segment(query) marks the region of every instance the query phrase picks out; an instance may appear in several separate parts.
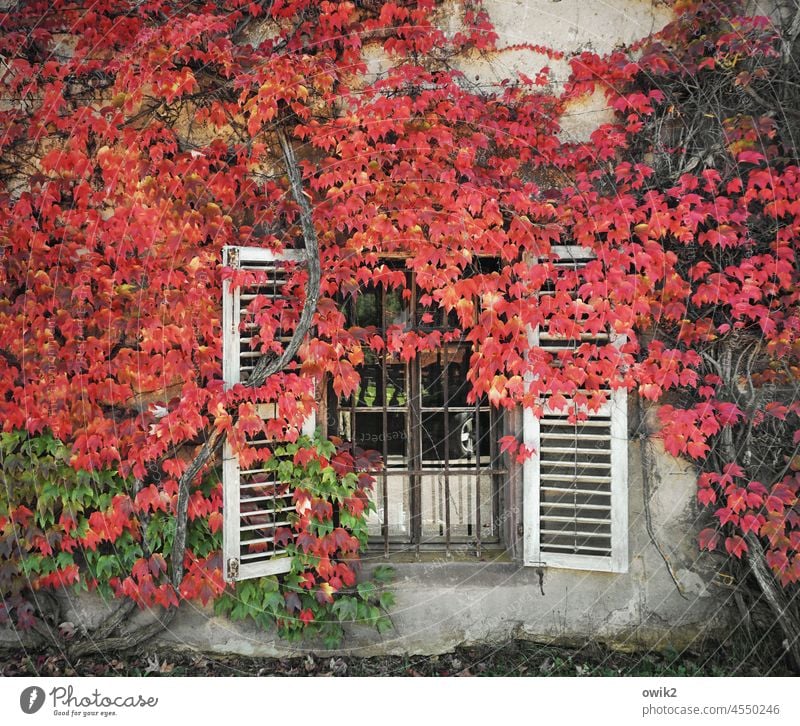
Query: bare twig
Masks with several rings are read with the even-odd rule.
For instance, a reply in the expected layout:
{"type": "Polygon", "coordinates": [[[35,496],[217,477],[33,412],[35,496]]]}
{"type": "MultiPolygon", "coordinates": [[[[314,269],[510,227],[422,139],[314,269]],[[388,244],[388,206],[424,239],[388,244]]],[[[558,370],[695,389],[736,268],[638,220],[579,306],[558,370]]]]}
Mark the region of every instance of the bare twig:
{"type": "MultiPolygon", "coordinates": [[[[784,647],[792,659],[794,668],[800,673],[800,623],[793,609],[795,595],[789,598],[779,586],[773,574],[766,565],[766,557],[762,543],[751,530],[744,537],[747,544],[747,560],[751,572],[777,620],[785,636],[784,647]]],[[[722,456],[728,463],[745,463],[738,461],[737,452],[734,446],[731,426],[724,426],[721,434],[722,456]]],[[[732,360],[733,354],[731,345],[725,345],[722,350],[721,363],[725,384],[730,387],[736,385],[732,379],[732,360]]],[[[742,468],[747,469],[747,464],[742,468]]]]}
{"type": "Polygon", "coordinates": [[[779,114],[783,114],[791,116],[795,118],[800,118],[800,111],[789,106],[783,105],[779,108],[773,103],[763,97],[749,85],[742,85],[740,88],[758,103],[774,113],[779,114]]]}
{"type": "Polygon", "coordinates": [[[795,670],[800,673],[800,624],[793,610],[794,602],[797,598],[797,589],[790,597],[786,594],[776,581],[772,573],[767,567],[764,549],[762,544],[758,537],[751,531],[744,536],[748,547],[747,558],[751,571],[773,612],[785,636],[783,646],[792,661],[795,670]]]}

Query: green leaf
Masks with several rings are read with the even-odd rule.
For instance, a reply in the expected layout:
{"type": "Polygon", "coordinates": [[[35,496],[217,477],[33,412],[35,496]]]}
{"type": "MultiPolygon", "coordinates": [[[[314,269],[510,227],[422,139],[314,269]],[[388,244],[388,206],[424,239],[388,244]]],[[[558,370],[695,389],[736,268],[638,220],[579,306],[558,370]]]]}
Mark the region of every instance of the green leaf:
{"type": "Polygon", "coordinates": [[[285,602],[282,593],[276,591],[266,593],[263,602],[263,607],[265,612],[274,613],[276,614],[281,612],[285,606],[285,602]]]}
{"type": "Polygon", "coordinates": [[[268,576],[260,579],[259,581],[261,588],[268,592],[278,592],[279,588],[279,582],[277,576],[268,576]]]}
{"type": "Polygon", "coordinates": [[[337,624],[327,623],[322,630],[323,642],[326,648],[331,649],[337,648],[341,644],[344,634],[344,630],[337,624]]]}
{"type": "Polygon", "coordinates": [[[230,596],[226,595],[223,595],[214,601],[213,608],[216,615],[228,615],[233,606],[234,602],[230,596]]]}
{"type": "Polygon", "coordinates": [[[233,620],[241,620],[248,616],[248,609],[246,605],[240,602],[239,601],[230,611],[230,618],[233,620]]]}
{"type": "Polygon", "coordinates": [[[387,617],[381,617],[376,620],[375,625],[376,628],[379,633],[382,634],[394,628],[392,621],[387,617]]]}
{"type": "Polygon", "coordinates": [[[386,565],[378,565],[372,572],[372,579],[379,583],[384,584],[392,581],[395,579],[396,573],[393,567],[386,565]]]}
{"type": "Polygon", "coordinates": [[[376,585],[372,582],[367,581],[367,582],[358,583],[357,588],[359,595],[363,600],[368,601],[376,595],[377,591],[376,585]]]}
{"type": "Polygon", "coordinates": [[[332,611],[338,618],[341,622],[353,622],[357,620],[358,616],[358,603],[354,598],[347,596],[340,596],[334,603],[332,607],[332,611]]]}
{"type": "Polygon", "coordinates": [[[70,565],[74,564],[74,559],[71,553],[62,551],[57,554],[55,558],[56,563],[60,569],[62,569],[70,565]]]}
{"type": "Polygon", "coordinates": [[[256,590],[250,582],[245,582],[240,584],[240,588],[237,588],[237,592],[242,602],[248,605],[256,601],[258,594],[256,590]]]}

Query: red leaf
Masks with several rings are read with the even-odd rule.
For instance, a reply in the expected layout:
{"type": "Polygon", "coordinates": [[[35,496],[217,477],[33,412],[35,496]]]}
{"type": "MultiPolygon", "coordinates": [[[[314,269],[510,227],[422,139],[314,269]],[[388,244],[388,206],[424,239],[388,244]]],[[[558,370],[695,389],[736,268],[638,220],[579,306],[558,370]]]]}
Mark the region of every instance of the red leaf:
{"type": "Polygon", "coordinates": [[[755,151],[751,150],[746,150],[739,153],[736,160],[740,163],[745,163],[758,164],[765,159],[764,155],[755,151]]]}
{"type": "Polygon", "coordinates": [[[165,558],[159,553],[155,553],[150,557],[149,566],[150,571],[153,577],[158,577],[161,573],[165,573],[167,569],[167,564],[165,558]]]}
{"type": "Polygon", "coordinates": [[[517,450],[519,443],[516,437],[511,435],[507,435],[502,437],[499,442],[500,444],[500,450],[502,454],[507,452],[513,455],[517,450]]]}
{"type": "Polygon", "coordinates": [[[741,555],[748,550],[746,543],[741,537],[737,536],[727,537],[725,542],[725,546],[728,553],[734,556],[738,559],[741,558],[741,555]]]}
{"type": "Polygon", "coordinates": [[[208,518],[209,528],[212,534],[216,533],[222,528],[223,522],[223,515],[219,512],[212,512],[208,518]]]}
{"type": "Polygon", "coordinates": [[[730,522],[737,524],[739,519],[738,515],[733,512],[730,508],[725,507],[719,509],[715,511],[715,516],[720,520],[721,524],[726,524],[730,522]]]}
{"type": "Polygon", "coordinates": [[[706,550],[715,550],[718,545],[720,537],[719,533],[715,529],[707,528],[701,531],[698,536],[698,542],[701,549],[706,550]]]}
{"type": "Polygon", "coordinates": [[[275,530],[274,538],[276,546],[284,547],[291,542],[293,538],[293,534],[290,528],[286,527],[280,527],[275,530]]]}
{"type": "Polygon", "coordinates": [[[705,488],[698,491],[697,496],[699,502],[704,505],[708,505],[716,502],[717,498],[716,492],[710,488],[705,488]]]}
{"type": "Polygon", "coordinates": [[[751,531],[757,534],[759,531],[763,520],[755,515],[751,514],[745,514],[740,521],[740,529],[745,534],[750,531],[751,531]]]}
{"type": "Polygon", "coordinates": [[[704,457],[706,453],[711,449],[705,442],[692,440],[687,444],[687,453],[694,458],[699,458],[704,457]]]}
{"type": "Polygon", "coordinates": [[[768,550],[766,553],[766,560],[771,569],[777,574],[782,574],[789,566],[789,560],[785,551],[781,550],[768,550]]]}
{"type": "Polygon", "coordinates": [[[780,498],[771,495],[766,498],[765,503],[765,507],[769,513],[773,513],[782,514],[784,510],[784,502],[780,498]]]}

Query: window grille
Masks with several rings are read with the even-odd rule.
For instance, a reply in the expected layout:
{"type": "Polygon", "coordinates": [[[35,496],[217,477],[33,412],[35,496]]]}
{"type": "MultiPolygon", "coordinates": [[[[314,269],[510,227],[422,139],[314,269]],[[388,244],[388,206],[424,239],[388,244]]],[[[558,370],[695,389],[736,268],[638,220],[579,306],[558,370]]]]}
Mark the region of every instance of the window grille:
{"type": "MultiPolygon", "coordinates": [[[[443,550],[480,556],[484,548],[500,544],[501,485],[507,472],[502,466],[497,443],[501,435],[502,416],[485,398],[471,403],[466,400],[470,385],[467,378],[472,350],[471,343],[456,333],[458,321],[436,305],[422,306],[414,272],[398,269],[398,274],[405,275],[405,297],[401,289],[368,284],[342,303],[350,324],[362,327],[373,326],[382,338],[390,328],[407,332],[441,331],[444,342],[435,350],[419,353],[408,362],[398,354],[364,348],[364,364],[360,367],[361,385],[351,397],[338,398],[331,388],[328,395],[328,430],[361,448],[380,451],[386,468],[377,472],[374,496],[377,511],[369,518],[369,532],[374,546],[382,546],[385,554],[392,550],[443,550]]],[[[476,271],[485,271],[493,262],[483,261],[476,271]]]]}

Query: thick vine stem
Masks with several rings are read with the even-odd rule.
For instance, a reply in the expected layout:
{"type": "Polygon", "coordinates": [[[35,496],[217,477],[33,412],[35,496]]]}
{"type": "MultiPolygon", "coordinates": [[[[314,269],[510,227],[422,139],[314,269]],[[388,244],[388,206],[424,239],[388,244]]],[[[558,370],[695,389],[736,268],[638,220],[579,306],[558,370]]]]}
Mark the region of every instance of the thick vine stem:
{"type": "Polygon", "coordinates": [[[176,609],[164,610],[157,619],[135,630],[126,632],[119,629],[136,608],[136,604],[129,599],[123,602],[92,631],[77,642],[71,643],[59,637],[57,630],[47,625],[35,625],[29,635],[17,633],[19,646],[4,643],[0,645],[0,654],[7,652],[16,652],[18,646],[31,651],[38,651],[43,648],[55,646],[63,657],[71,662],[89,654],[110,655],[136,647],[164,630],[176,615],[176,609]]]}
{"type": "Polygon", "coordinates": [[[186,532],[188,516],[188,504],[190,496],[190,485],[205,466],[217,449],[224,442],[224,433],[215,429],[182,475],[179,482],[176,509],[176,523],[171,554],[172,573],[171,580],[173,586],[177,591],[183,578],[184,568],[183,562],[185,553],[186,532]]]}
{"type": "Polygon", "coordinates": [[[92,634],[92,638],[102,640],[110,636],[116,629],[122,625],[129,616],[133,613],[136,608],[136,603],[132,600],[126,600],[108,615],[97,627],[92,634]]]}
{"type": "Polygon", "coordinates": [[[800,3],[796,3],[796,9],[791,21],[783,34],[782,51],[782,59],[784,65],[789,65],[792,60],[794,45],[800,35],[800,3]]]}
{"type": "Polygon", "coordinates": [[[293,147],[282,126],[278,125],[276,131],[288,174],[292,195],[300,210],[300,220],[305,249],[308,278],[306,286],[306,296],[302,312],[297,326],[289,342],[279,358],[260,356],[246,385],[253,387],[261,386],[268,377],[282,370],[292,361],[311,327],[314,314],[318,304],[321,277],[318,238],[313,224],[312,209],[302,185],[302,178],[293,147]]]}
{"type": "MultiPolygon", "coordinates": [[[[77,642],[70,644],[59,636],[57,630],[47,625],[34,625],[32,638],[18,634],[20,645],[26,649],[35,650],[48,646],[55,646],[67,660],[72,661],[91,653],[110,654],[132,648],[149,639],[168,626],[175,614],[174,610],[165,611],[159,619],[131,632],[125,632],[120,629],[128,618],[136,609],[136,604],[131,600],[124,600],[90,633],[77,642]]],[[[7,648],[0,646],[0,653],[7,648]]]]}
{"type": "MultiPolygon", "coordinates": [[[[282,151],[290,183],[291,193],[300,210],[300,219],[305,248],[308,277],[306,285],[306,296],[301,316],[292,337],[280,357],[260,356],[246,385],[252,387],[259,387],[272,375],[284,369],[295,356],[311,327],[313,316],[318,304],[321,272],[318,240],[312,217],[312,209],[302,185],[302,177],[292,145],[283,128],[279,125],[276,132],[282,151]]],[[[180,479],[176,509],[176,526],[171,555],[172,571],[171,583],[177,590],[182,580],[189,498],[191,484],[224,441],[224,433],[214,430],[195,457],[180,479]]]]}
{"type": "Polygon", "coordinates": [[[175,616],[177,610],[173,608],[162,612],[161,616],[153,622],[143,626],[134,631],[100,639],[87,638],[71,646],[67,651],[67,658],[73,660],[92,653],[105,654],[112,654],[133,648],[146,641],[164,630],[170,623],[175,616]]]}
{"type": "Polygon", "coordinates": [[[796,672],[800,673],[800,625],[794,611],[796,596],[789,598],[776,581],[774,576],[766,564],[765,552],[762,543],[751,531],[744,536],[748,547],[747,559],[750,569],[763,594],[775,616],[785,637],[783,645],[792,662],[792,666],[796,672]]]}

